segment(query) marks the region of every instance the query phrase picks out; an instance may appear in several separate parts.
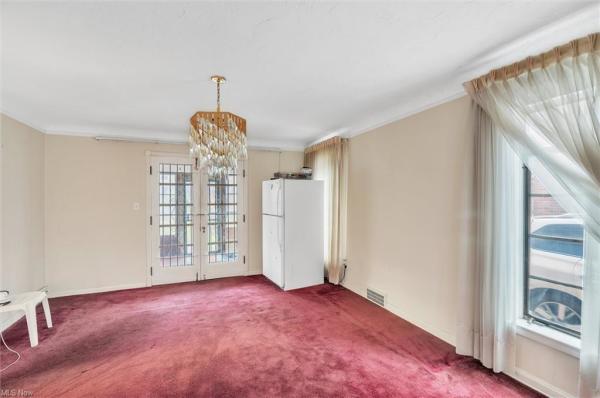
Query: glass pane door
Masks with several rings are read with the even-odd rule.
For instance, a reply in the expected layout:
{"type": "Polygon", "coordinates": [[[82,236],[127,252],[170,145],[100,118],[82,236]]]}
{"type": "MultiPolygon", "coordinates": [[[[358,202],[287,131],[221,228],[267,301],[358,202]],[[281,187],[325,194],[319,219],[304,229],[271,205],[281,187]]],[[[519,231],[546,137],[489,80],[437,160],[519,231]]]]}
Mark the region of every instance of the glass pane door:
{"type": "Polygon", "coordinates": [[[159,235],[160,261],[162,267],[172,267],[189,265],[193,264],[193,215],[192,211],[193,201],[192,191],[193,187],[192,180],[192,164],[181,164],[159,163],[159,235]]]}
{"type": "Polygon", "coordinates": [[[153,284],[171,283],[196,280],[199,272],[198,244],[199,240],[195,231],[194,208],[199,202],[197,173],[194,173],[192,164],[187,156],[180,158],[155,158],[152,162],[152,173],[151,177],[153,190],[152,201],[152,214],[151,218],[153,241],[153,258],[151,272],[153,284]]]}
{"type": "Polygon", "coordinates": [[[203,256],[203,266],[202,270],[204,278],[212,278],[245,274],[247,269],[245,249],[246,245],[245,210],[245,201],[244,188],[245,174],[242,162],[238,168],[230,171],[226,176],[218,177],[209,177],[205,170],[202,171],[202,192],[201,196],[202,204],[202,246],[205,250],[203,256]]]}
{"type": "Polygon", "coordinates": [[[233,170],[229,175],[217,178],[209,177],[207,186],[208,192],[208,263],[233,262],[237,261],[239,257],[238,226],[238,197],[237,174],[233,170]]]}

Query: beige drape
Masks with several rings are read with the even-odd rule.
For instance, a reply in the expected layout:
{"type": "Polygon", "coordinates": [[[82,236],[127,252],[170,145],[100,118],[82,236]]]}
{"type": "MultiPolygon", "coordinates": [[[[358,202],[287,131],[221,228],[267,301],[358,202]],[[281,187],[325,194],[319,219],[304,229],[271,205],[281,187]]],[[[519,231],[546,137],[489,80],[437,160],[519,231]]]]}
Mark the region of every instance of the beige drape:
{"type": "Polygon", "coordinates": [[[325,218],[324,233],[325,270],[330,283],[338,284],[342,275],[343,263],[346,253],[347,194],[348,146],[348,140],[340,137],[335,137],[314,145],[305,150],[304,164],[313,169],[313,179],[324,181],[324,200],[325,218]]]}

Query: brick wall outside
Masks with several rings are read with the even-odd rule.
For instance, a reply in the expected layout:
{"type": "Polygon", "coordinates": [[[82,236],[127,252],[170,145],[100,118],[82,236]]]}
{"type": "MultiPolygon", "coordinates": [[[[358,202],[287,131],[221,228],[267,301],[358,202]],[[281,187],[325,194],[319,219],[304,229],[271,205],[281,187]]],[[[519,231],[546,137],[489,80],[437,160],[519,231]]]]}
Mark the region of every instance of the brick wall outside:
{"type": "MultiPolygon", "coordinates": [[[[552,216],[565,214],[566,212],[556,201],[553,197],[532,197],[531,208],[531,212],[532,216],[552,216]]],[[[547,194],[548,192],[538,179],[532,176],[531,187],[531,193],[543,194],[547,194]]]]}

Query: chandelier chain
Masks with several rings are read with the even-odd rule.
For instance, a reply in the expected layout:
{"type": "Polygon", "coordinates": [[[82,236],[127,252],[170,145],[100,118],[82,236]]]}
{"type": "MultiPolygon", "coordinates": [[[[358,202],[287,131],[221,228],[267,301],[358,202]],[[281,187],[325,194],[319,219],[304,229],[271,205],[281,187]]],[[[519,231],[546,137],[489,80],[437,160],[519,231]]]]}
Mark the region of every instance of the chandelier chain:
{"type": "Polygon", "coordinates": [[[217,85],[217,112],[220,112],[220,87],[221,81],[219,78],[216,83],[217,85]]]}

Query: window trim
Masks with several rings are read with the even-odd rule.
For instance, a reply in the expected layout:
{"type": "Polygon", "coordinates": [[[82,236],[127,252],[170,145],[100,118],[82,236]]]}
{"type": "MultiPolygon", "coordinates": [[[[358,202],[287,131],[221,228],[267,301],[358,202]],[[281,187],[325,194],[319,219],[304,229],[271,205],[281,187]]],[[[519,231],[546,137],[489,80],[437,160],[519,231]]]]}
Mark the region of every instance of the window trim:
{"type": "Polygon", "coordinates": [[[523,227],[523,268],[524,272],[523,279],[523,305],[522,309],[523,313],[523,318],[528,321],[533,319],[529,313],[529,289],[530,247],[529,243],[530,223],[530,212],[531,176],[531,172],[527,166],[523,164],[524,179],[523,177],[524,185],[523,190],[524,194],[523,201],[523,210],[524,214],[523,227]]]}
{"type": "Polygon", "coordinates": [[[527,319],[518,319],[516,323],[516,334],[545,345],[576,358],[580,357],[581,342],[580,338],[546,326],[534,323],[530,323],[527,319]]]}
{"type": "MultiPolygon", "coordinates": [[[[529,312],[529,283],[530,277],[529,273],[530,269],[530,215],[531,207],[530,203],[531,195],[531,172],[527,166],[523,165],[524,185],[523,190],[524,197],[523,202],[524,219],[523,226],[523,295],[522,320],[521,329],[526,329],[525,324],[533,327],[528,329],[536,329],[536,327],[545,327],[576,339],[580,339],[580,333],[570,329],[533,316],[529,312]]],[[[551,283],[560,284],[557,280],[551,283]]]]}

